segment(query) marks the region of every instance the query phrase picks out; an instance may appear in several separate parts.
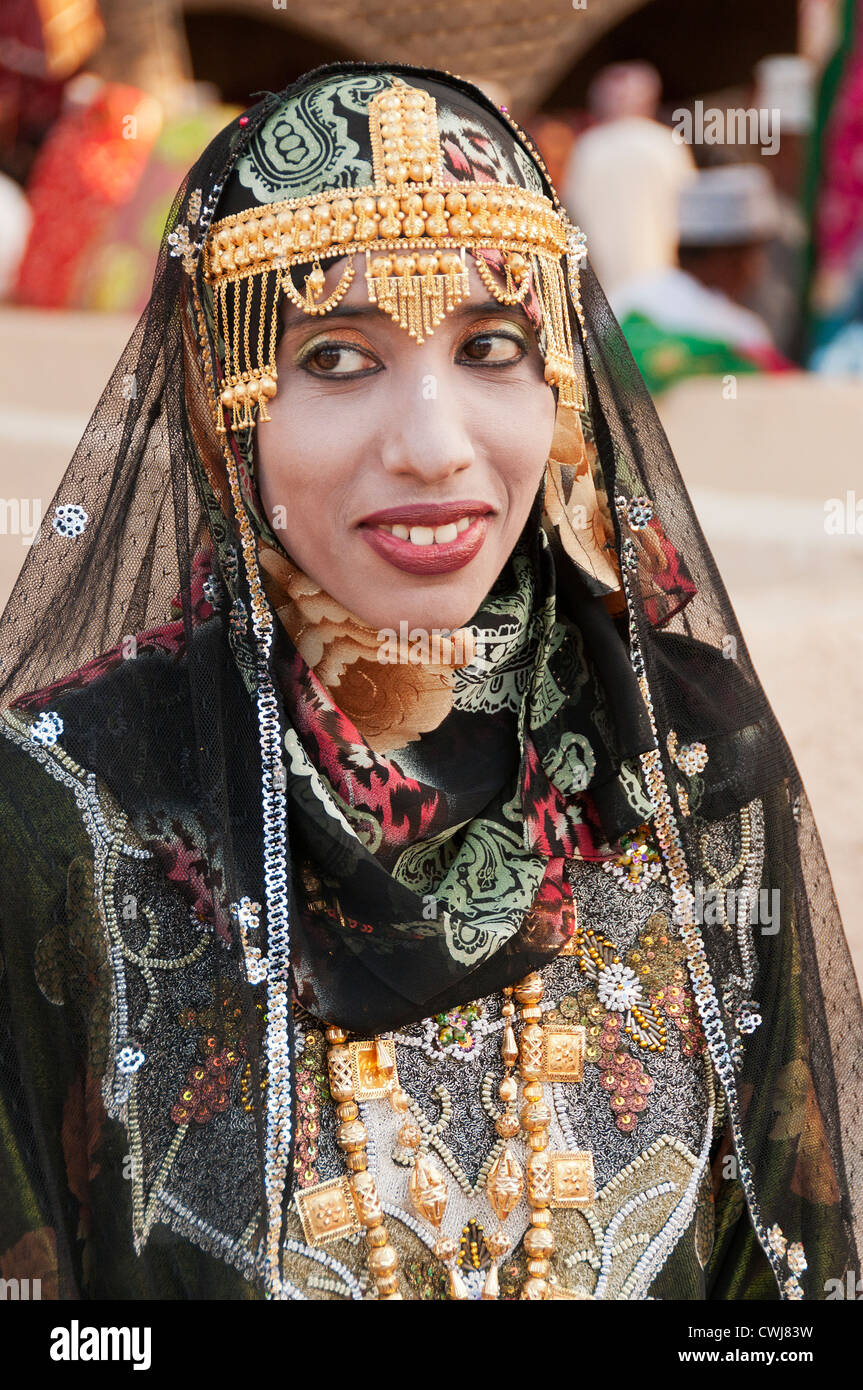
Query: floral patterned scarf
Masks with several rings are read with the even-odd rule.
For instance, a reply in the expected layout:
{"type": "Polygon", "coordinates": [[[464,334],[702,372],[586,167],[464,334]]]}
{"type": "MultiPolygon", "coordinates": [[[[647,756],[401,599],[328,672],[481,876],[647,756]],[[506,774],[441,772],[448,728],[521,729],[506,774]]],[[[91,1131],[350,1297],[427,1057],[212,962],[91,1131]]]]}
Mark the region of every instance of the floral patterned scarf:
{"type": "MultiPolygon", "coordinates": [[[[537,498],[531,519],[505,570],[472,622],[472,660],[458,667],[403,661],[390,665],[377,660],[378,636],[345,611],[273,548],[261,544],[262,570],[269,598],[281,620],[279,668],[289,730],[286,748],[297,816],[293,834],[303,845],[293,940],[338,941],[341,949],[364,941],[363,957],[379,948],[390,958],[397,938],[423,966],[424,991],[459,978],[461,992],[472,987],[463,980],[520,938],[545,957],[562,948],[574,928],[572,893],[565,871],[567,859],[607,859],[617,838],[650,815],[650,804],[637,772],[637,749],[619,749],[603,682],[575,624],[557,612],[554,565],[537,498]]],[[[297,983],[303,1004],[320,1014],[321,970],[303,968],[301,943],[297,983]]],[[[608,641],[620,641],[606,613],[608,641]]]]}

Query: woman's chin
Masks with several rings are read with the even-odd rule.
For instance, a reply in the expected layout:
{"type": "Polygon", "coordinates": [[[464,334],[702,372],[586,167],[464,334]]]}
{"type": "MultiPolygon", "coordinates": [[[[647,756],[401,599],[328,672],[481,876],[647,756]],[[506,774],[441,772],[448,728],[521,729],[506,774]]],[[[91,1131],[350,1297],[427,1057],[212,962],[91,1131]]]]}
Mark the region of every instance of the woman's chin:
{"type": "Polygon", "coordinates": [[[428,632],[450,632],[469,625],[490,589],[491,583],[483,585],[465,585],[438,587],[436,593],[404,593],[403,597],[391,591],[381,595],[379,601],[368,602],[368,592],[363,597],[365,601],[360,604],[355,598],[351,609],[360,620],[375,630],[400,633],[405,623],[408,631],[417,630],[428,632]]]}

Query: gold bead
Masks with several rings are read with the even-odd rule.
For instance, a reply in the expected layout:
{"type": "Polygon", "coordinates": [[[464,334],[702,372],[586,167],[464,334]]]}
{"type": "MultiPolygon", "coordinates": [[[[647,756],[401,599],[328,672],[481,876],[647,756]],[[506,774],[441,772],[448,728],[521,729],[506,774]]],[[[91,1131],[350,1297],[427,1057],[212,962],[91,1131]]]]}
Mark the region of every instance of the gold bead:
{"type": "Polygon", "coordinates": [[[458,1251],[457,1243],[451,1237],[445,1236],[441,1236],[436,1242],[433,1248],[434,1255],[441,1261],[446,1263],[455,1258],[458,1251]]]}
{"type": "Polygon", "coordinates": [[[514,989],[515,996],[522,1005],[537,1005],[541,1000],[544,993],[544,984],[538,972],[531,972],[514,989]]]}
{"type": "Polygon", "coordinates": [[[349,1153],[354,1152],[366,1146],[368,1139],[366,1128],[362,1121],[358,1119],[353,1119],[340,1124],[337,1131],[337,1142],[342,1149],[349,1153]]]}
{"type": "Polygon", "coordinates": [[[508,1143],[490,1170],[486,1182],[486,1192],[489,1202],[499,1221],[503,1222],[518,1203],[524,1189],[524,1179],[521,1167],[508,1143]]]}
{"type": "Polygon", "coordinates": [[[361,1150],[353,1153],[347,1153],[345,1161],[347,1169],[352,1173],[364,1172],[368,1166],[368,1161],[365,1152],[361,1150]]]}
{"type": "Polygon", "coordinates": [[[381,1246],[372,1248],[369,1253],[368,1260],[369,1269],[374,1278],[393,1274],[398,1266],[398,1254],[395,1248],[388,1243],[381,1246]]]}
{"type": "Polygon", "coordinates": [[[551,1119],[550,1108],[544,1099],[530,1101],[521,1108],[521,1122],[523,1127],[528,1133],[532,1133],[547,1129],[551,1119]]]}
{"type": "Polygon", "coordinates": [[[410,1103],[410,1098],[405,1090],[400,1087],[396,1087],[389,1093],[389,1101],[392,1109],[398,1113],[404,1113],[409,1109],[410,1103]]]}
{"type": "Polygon", "coordinates": [[[549,1270],[549,1261],[542,1258],[529,1259],[527,1263],[529,1277],[544,1278],[547,1274],[549,1270]]]}
{"type": "Polygon", "coordinates": [[[499,1259],[509,1250],[511,1241],[501,1229],[486,1238],[486,1244],[492,1258],[499,1259]]]}
{"type": "Polygon", "coordinates": [[[533,1080],[529,1082],[525,1085],[523,1094],[526,1100],[533,1101],[543,1098],[543,1087],[541,1082],[533,1080]]]}
{"type": "Polygon", "coordinates": [[[325,1035],[328,1042],[333,1043],[342,1043],[346,1041],[347,1034],[342,1029],[335,1026],[329,1026],[325,1031],[325,1035]]]}
{"type": "Polygon", "coordinates": [[[501,1056],[503,1061],[506,1066],[512,1066],[518,1059],[518,1047],[513,1029],[511,1024],[507,1023],[504,1029],[501,1047],[501,1056]]]}
{"type": "Polygon", "coordinates": [[[381,1248],[388,1244],[388,1235],[385,1227],[381,1222],[376,1226],[367,1228],[365,1233],[367,1246],[373,1249],[381,1248]]]}
{"type": "Polygon", "coordinates": [[[534,1227],[543,1228],[550,1226],[551,1220],[551,1213],[548,1207],[535,1207],[531,1209],[530,1218],[531,1223],[534,1227]]]}
{"type": "MultiPolygon", "coordinates": [[[[553,1193],[552,1174],[547,1152],[531,1152],[528,1158],[527,1165],[528,1196],[532,1206],[538,1209],[545,1208],[550,1201],[553,1193]]],[[[540,1222],[536,1224],[546,1224],[540,1222]]]]}
{"type": "Polygon", "coordinates": [[[422,1133],[419,1127],[414,1121],[409,1119],[402,1124],[398,1132],[398,1143],[404,1147],[410,1149],[418,1148],[422,1140],[422,1133]]]}
{"type": "Polygon", "coordinates": [[[500,1082],[499,1089],[499,1095],[501,1100],[507,1103],[516,1101],[518,1090],[518,1084],[514,1077],[507,1076],[500,1082]]]}
{"type": "Polygon", "coordinates": [[[383,1214],[375,1181],[370,1172],[366,1171],[351,1176],[350,1183],[358,1216],[362,1225],[368,1228],[375,1228],[381,1226],[383,1221],[383,1214]]]}
{"type": "Polygon", "coordinates": [[[439,1229],[448,1201],[448,1194],[446,1184],[438,1166],[430,1155],[419,1153],[415,1159],[410,1179],[409,1192],[411,1202],[418,1214],[435,1227],[439,1229]]]}
{"type": "Polygon", "coordinates": [[[357,1118],[359,1114],[359,1110],[355,1101],[348,1101],[338,1104],[337,1109],[338,1118],[342,1121],[347,1121],[357,1118]]]}
{"type": "Polygon", "coordinates": [[[531,1227],[524,1235],[524,1248],[529,1257],[533,1259],[548,1259],[554,1249],[555,1242],[552,1231],[546,1227],[531,1227]]]}
{"type": "Polygon", "coordinates": [[[336,1103],[352,1101],[354,1097],[350,1050],[341,1043],[336,1043],[330,1047],[328,1054],[328,1065],[331,1097],[336,1103]]]}
{"type": "Polygon", "coordinates": [[[497,1117],[495,1121],[495,1128],[496,1132],[500,1137],[509,1139],[515,1137],[519,1130],[520,1126],[520,1122],[516,1114],[506,1113],[497,1117]]]}

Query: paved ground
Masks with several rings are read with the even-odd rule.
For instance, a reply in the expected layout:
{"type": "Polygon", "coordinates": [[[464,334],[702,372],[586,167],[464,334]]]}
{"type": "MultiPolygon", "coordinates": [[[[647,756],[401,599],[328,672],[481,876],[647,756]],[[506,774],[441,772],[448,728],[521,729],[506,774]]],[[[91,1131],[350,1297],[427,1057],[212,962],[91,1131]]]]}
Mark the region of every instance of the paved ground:
{"type": "MultiPolygon", "coordinates": [[[[727,399],[717,381],[687,383],[670,396],[662,407],[663,421],[732,600],[753,660],[798,762],[818,822],[859,975],[863,978],[863,895],[860,890],[863,838],[860,780],[863,769],[863,470],[860,466],[860,440],[863,433],[863,386],[827,383],[798,375],[784,381],[741,377],[737,396],[727,399]],[[825,501],[860,498],[860,535],[825,532],[825,501]]],[[[61,315],[0,309],[0,499],[42,498],[44,510],[132,325],[128,320],[105,316],[61,315]]],[[[0,601],[4,601],[23,558],[21,537],[0,533],[0,601]]]]}

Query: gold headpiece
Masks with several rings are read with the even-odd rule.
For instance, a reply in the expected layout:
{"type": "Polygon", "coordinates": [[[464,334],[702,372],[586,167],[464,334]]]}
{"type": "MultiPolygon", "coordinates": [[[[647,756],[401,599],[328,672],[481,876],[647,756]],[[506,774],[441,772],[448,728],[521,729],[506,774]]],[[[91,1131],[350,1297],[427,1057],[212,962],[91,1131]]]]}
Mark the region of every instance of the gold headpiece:
{"type": "Polygon", "coordinates": [[[326,314],[338,304],[354,277],[354,255],[365,253],[368,298],[420,343],[469,292],[466,250],[501,250],[506,283],[497,280],[482,256],[475,261],[486,288],[503,304],[521,304],[532,285],[541,305],[546,336],[545,378],[558,389],[560,405],[582,409],[583,399],[575,368],[562,260],[566,255],[573,302],[583,325],[578,289],[578,268],[584,253],[584,234],[570,225],[548,198],[516,185],[445,182],[434,97],[397,79],[369,104],[374,183],[365,187],[318,193],[249,209],[213,224],[204,249],[204,274],[213,291],[216,333],[224,345],[224,373],[216,426],[224,433],[223,410],[231,410],[233,430],[255,424],[256,406],[261,420],[268,420],[267,401],[277,393],[275,356],[280,290],[307,315],[326,314]],[[324,300],[321,259],[347,256],[349,262],[335,290],[324,300]],[[303,294],[294,285],[289,268],[312,261],[303,294]],[[249,337],[256,285],[259,293],[256,336],[249,337]]]}

